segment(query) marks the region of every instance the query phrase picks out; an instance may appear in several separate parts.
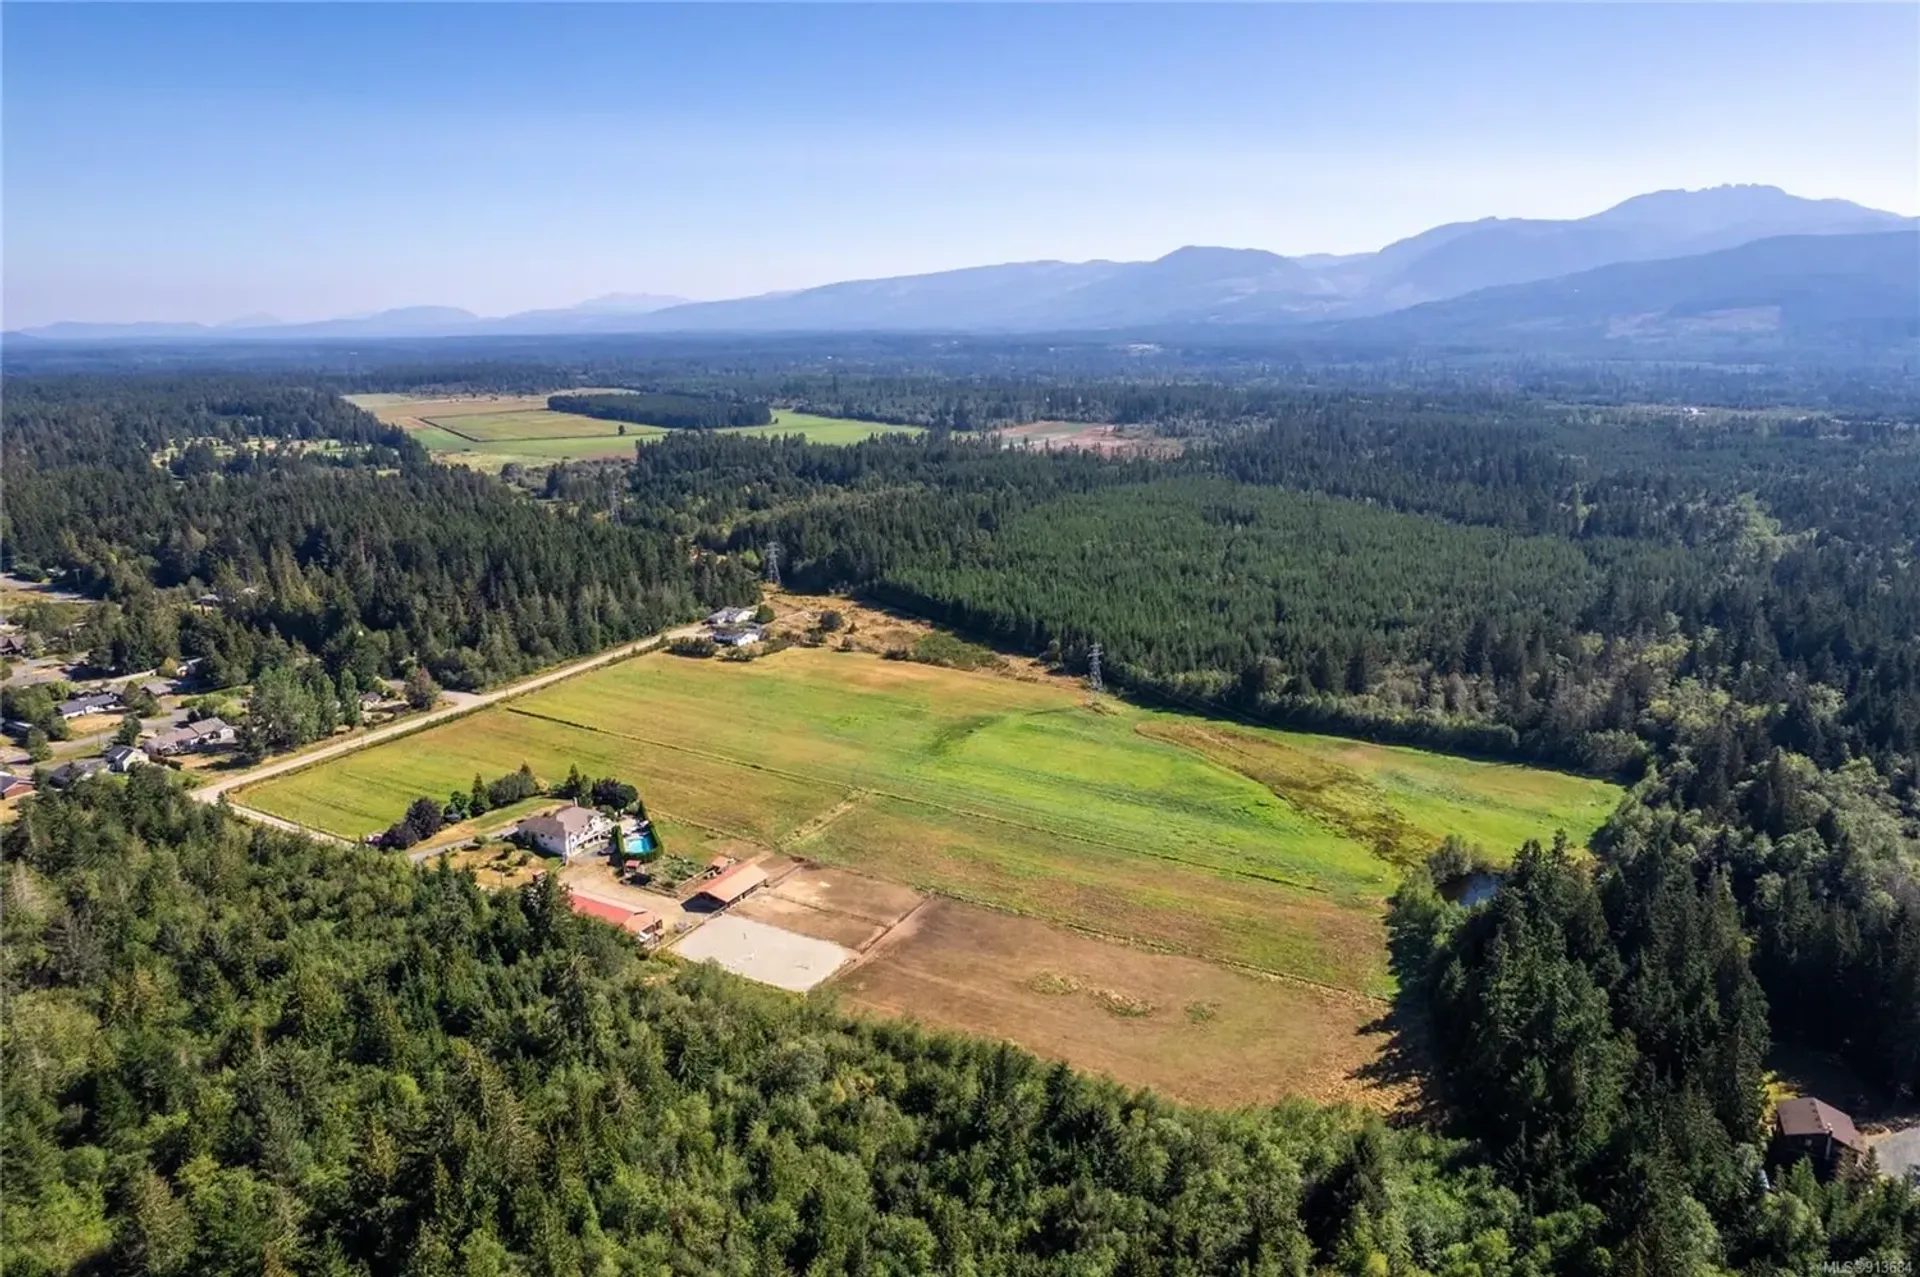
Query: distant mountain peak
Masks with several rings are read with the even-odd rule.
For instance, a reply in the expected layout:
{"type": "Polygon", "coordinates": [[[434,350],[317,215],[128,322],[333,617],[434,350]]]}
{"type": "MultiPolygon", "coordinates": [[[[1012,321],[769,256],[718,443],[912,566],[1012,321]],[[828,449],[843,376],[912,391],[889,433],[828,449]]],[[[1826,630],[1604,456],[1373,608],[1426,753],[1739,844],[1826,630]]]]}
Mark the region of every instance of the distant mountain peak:
{"type": "Polygon", "coordinates": [[[1842,199],[1810,199],[1794,195],[1773,184],[1725,184],[1699,189],[1668,189],[1634,196],[1584,220],[1590,223],[1656,223],[1702,229],[1753,221],[1794,222],[1835,218],[1857,218],[1864,223],[1898,224],[1902,220],[1895,214],[1885,213],[1842,199]]]}
{"type": "Polygon", "coordinates": [[[570,309],[582,312],[600,314],[641,314],[687,304],[690,299],[666,294],[609,292],[583,301],[570,309]]]}
{"type": "Polygon", "coordinates": [[[1283,263],[1291,260],[1264,249],[1188,245],[1176,249],[1155,260],[1155,264],[1186,263],[1237,264],[1244,265],[1283,263]]]}

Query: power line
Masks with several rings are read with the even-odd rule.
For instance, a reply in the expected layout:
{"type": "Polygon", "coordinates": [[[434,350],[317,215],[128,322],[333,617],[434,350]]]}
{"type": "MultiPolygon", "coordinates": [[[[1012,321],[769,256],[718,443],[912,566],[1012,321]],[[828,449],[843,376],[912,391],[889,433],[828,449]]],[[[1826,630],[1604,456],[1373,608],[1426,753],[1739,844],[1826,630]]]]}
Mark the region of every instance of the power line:
{"type": "Polygon", "coordinates": [[[775,541],[769,541],[764,549],[765,581],[776,588],[782,585],[779,566],[780,544],[775,541]]]}
{"type": "Polygon", "coordinates": [[[1088,655],[1088,687],[1092,692],[1101,693],[1105,691],[1101,668],[1101,659],[1102,649],[1098,642],[1091,645],[1088,655]]]}

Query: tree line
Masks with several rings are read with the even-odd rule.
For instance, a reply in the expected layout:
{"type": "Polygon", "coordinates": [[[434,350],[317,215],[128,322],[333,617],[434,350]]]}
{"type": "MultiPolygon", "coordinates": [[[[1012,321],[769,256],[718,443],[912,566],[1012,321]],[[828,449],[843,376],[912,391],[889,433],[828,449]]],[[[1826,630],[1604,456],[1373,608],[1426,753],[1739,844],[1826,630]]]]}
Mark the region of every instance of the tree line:
{"type": "Polygon", "coordinates": [[[745,402],[730,398],[709,398],[635,391],[630,393],[560,394],[549,396],[548,406],[552,411],[572,413],[603,419],[685,430],[706,430],[767,425],[773,421],[772,411],[765,402],[745,402]]]}

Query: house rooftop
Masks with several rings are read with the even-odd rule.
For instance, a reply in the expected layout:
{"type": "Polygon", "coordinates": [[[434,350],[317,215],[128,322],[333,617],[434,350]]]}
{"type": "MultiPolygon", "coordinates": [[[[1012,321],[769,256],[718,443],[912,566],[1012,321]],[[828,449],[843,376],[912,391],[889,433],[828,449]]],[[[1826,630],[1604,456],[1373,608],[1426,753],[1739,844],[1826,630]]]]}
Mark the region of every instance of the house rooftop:
{"type": "Polygon", "coordinates": [[[108,764],[102,758],[85,758],[67,762],[51,770],[48,774],[50,780],[56,785],[63,785],[104,770],[108,764]]]}
{"type": "Polygon", "coordinates": [[[1801,1097],[1781,1102],[1775,1110],[1775,1123],[1780,1135],[1790,1138],[1799,1138],[1829,1136],[1842,1145],[1855,1150],[1865,1150],[1866,1144],[1849,1115],[1814,1097],[1801,1097]]]}
{"type": "Polygon", "coordinates": [[[597,812],[574,804],[549,813],[531,818],[521,823],[520,829],[532,834],[559,834],[570,838],[589,831],[600,818],[597,812]]]}
{"type": "Polygon", "coordinates": [[[636,934],[642,934],[659,928],[662,924],[661,916],[648,909],[631,907],[576,894],[570,896],[571,907],[577,913],[612,923],[636,934]]]}
{"type": "Polygon", "coordinates": [[[573,893],[570,898],[571,908],[577,913],[619,925],[624,924],[634,911],[624,906],[573,893]]]}

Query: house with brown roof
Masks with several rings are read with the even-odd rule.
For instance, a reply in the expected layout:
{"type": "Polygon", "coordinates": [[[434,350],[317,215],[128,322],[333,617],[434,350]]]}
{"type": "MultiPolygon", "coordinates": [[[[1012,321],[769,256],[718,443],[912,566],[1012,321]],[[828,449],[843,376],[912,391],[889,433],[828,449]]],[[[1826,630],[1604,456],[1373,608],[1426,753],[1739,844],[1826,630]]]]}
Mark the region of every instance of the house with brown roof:
{"type": "Polygon", "coordinates": [[[552,812],[521,821],[516,830],[539,852],[557,857],[564,863],[568,863],[574,855],[607,836],[613,826],[600,812],[575,805],[569,805],[552,812]]]}
{"type": "Polygon", "coordinates": [[[767,874],[756,864],[744,863],[734,865],[702,884],[690,900],[708,909],[723,909],[767,883],[767,874]]]}
{"type": "Polygon", "coordinates": [[[34,792],[35,788],[30,778],[6,771],[0,771],[0,802],[34,792]]]}
{"type": "Polygon", "coordinates": [[[1818,1175],[1828,1177],[1850,1168],[1866,1154],[1867,1144],[1849,1115],[1814,1097],[1801,1097],[1781,1102],[1776,1108],[1773,1121],[1772,1160],[1783,1165],[1804,1158],[1811,1160],[1818,1175]]]}

